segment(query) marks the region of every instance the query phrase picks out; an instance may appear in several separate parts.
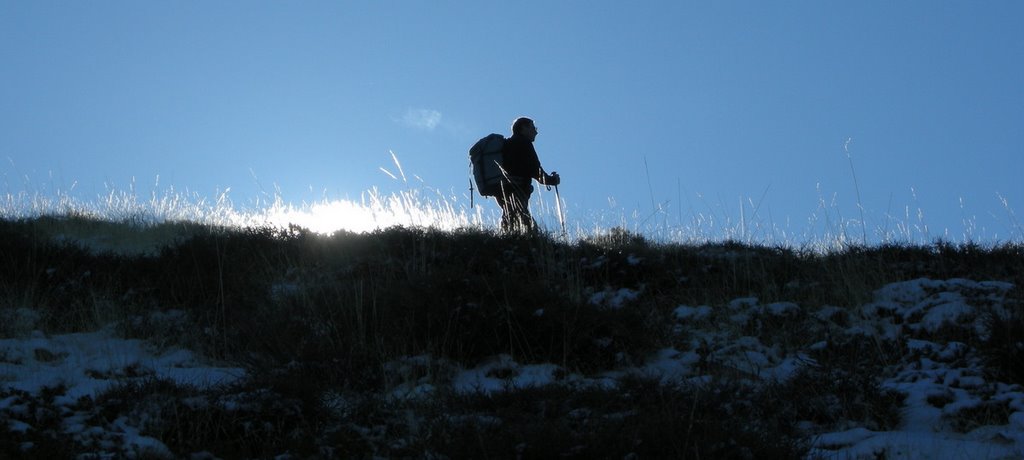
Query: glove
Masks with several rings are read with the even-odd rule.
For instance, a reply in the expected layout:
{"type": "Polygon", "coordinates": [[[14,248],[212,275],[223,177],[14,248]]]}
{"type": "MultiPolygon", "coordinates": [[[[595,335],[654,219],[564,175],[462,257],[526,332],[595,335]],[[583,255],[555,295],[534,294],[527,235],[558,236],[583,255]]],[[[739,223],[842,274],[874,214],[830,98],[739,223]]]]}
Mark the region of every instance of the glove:
{"type": "Polygon", "coordinates": [[[556,186],[560,184],[560,177],[557,172],[553,172],[545,176],[544,184],[551,186],[556,186]]]}

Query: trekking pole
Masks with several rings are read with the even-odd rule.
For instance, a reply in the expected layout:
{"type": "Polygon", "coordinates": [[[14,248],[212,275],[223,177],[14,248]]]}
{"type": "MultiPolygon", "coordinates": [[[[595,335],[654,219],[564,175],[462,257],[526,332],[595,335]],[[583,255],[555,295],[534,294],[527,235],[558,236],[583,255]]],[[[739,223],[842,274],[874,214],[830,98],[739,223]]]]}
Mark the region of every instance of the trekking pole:
{"type": "Polygon", "coordinates": [[[561,200],[558,185],[555,185],[554,187],[556,195],[556,210],[557,210],[562,232],[562,236],[565,237],[566,235],[566,229],[564,217],[562,209],[561,200]]]}

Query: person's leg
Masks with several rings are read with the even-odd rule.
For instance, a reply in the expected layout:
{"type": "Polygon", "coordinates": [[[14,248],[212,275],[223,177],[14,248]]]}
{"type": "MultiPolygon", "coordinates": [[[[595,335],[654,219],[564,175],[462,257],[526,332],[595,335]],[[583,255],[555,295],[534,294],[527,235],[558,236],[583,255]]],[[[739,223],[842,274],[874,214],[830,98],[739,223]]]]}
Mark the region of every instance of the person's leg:
{"type": "Polygon", "coordinates": [[[502,212],[500,226],[500,228],[503,233],[507,233],[511,231],[513,227],[514,218],[514,214],[511,208],[513,200],[510,193],[510,192],[503,188],[503,192],[495,196],[495,198],[502,212]]]}
{"type": "Polygon", "coordinates": [[[536,225],[529,211],[529,200],[533,190],[529,184],[523,185],[510,182],[503,184],[502,193],[496,197],[498,203],[502,210],[502,215],[501,228],[503,233],[526,233],[536,231],[536,225]]]}
{"type": "Polygon", "coordinates": [[[532,191],[528,189],[518,188],[510,195],[513,197],[510,204],[510,210],[513,212],[512,219],[513,230],[520,233],[528,233],[533,231],[535,226],[529,210],[529,200],[532,191]]]}

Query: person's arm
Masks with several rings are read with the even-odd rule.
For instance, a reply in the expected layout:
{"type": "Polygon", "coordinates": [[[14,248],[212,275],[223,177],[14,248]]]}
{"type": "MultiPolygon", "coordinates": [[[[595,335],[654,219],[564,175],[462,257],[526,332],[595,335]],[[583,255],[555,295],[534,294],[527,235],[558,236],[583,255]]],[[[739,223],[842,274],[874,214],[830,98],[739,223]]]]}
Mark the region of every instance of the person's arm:
{"type": "Polygon", "coordinates": [[[560,177],[556,171],[554,171],[550,174],[548,174],[541,168],[539,170],[541,176],[537,179],[542,185],[551,186],[556,186],[560,184],[560,177]]]}

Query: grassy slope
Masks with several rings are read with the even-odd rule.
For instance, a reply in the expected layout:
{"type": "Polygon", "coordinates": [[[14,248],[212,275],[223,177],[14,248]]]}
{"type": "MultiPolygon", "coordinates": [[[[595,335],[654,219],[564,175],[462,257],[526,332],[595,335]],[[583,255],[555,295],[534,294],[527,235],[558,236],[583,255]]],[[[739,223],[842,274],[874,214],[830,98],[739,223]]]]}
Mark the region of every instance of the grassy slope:
{"type": "MultiPolygon", "coordinates": [[[[130,412],[127,401],[161,401],[161,409],[177,414],[173,421],[151,424],[149,432],[180,454],[206,450],[225,456],[328,452],[343,456],[401,456],[427,451],[456,456],[509,456],[541,452],[604,457],[630,453],[701,457],[798,455],[807,449],[794,422],[811,414],[825,426],[851,422],[883,429],[897,423],[899,396],[879,389],[876,374],[899,344],[848,342],[831,347],[820,370],[802,373],[786,384],[758,384],[709,367],[709,381],[676,385],[630,378],[615,389],[558,385],[486,395],[466,395],[444,390],[454,368],[473,366],[502,353],[521,363],[555,363],[566,373],[589,375],[642,361],[665,346],[688,351],[694,344],[672,315],[678,305],[706,305],[719,310],[736,298],[756,297],[763,303],[787,301],[807,310],[833,305],[847,310],[865,303],[883,284],[917,278],[995,280],[1014,283],[1010,304],[1018,310],[987,337],[956,337],[988,348],[991,370],[1009,383],[1021,383],[1021,352],[1011,352],[1024,317],[1024,246],[983,247],[954,245],[858,247],[828,254],[728,243],[693,246],[655,244],[623,231],[568,244],[543,237],[501,237],[477,229],[451,232],[396,228],[371,234],[319,236],[297,229],[213,229],[178,223],[142,229],[105,222],[43,218],[0,225],[0,336],[15,336],[37,329],[52,333],[89,330],[115,322],[125,336],[144,338],[164,346],[184,346],[250,367],[253,378],[238,387],[200,390],[157,381],[130,383],[89,403],[100,412],[130,412]],[[436,384],[433,398],[395,401],[382,395],[411,379],[436,384]],[[640,294],[623,308],[597,308],[589,302],[595,293],[623,287],[640,294]],[[253,399],[241,409],[211,405],[200,410],[179,402],[187,396],[216,400],[229,393],[253,399]],[[84,241],[115,251],[123,240],[135,251],[145,241],[163,242],[147,254],[89,251],[73,242],[84,241]],[[187,322],[169,325],[152,320],[154,311],[183,310],[187,322]],[[421,366],[397,372],[392,364],[403,357],[430,355],[421,366]],[[806,396],[808,387],[837,397],[845,403],[824,405],[806,396]],[[38,313],[28,320],[10,321],[25,307],[38,313]]],[[[829,330],[801,316],[742,332],[784,349],[799,349],[826,339],[829,330]]],[[[39,430],[0,444],[0,453],[13,454],[26,438],[41,446],[61,446],[59,430],[39,430]]]]}

